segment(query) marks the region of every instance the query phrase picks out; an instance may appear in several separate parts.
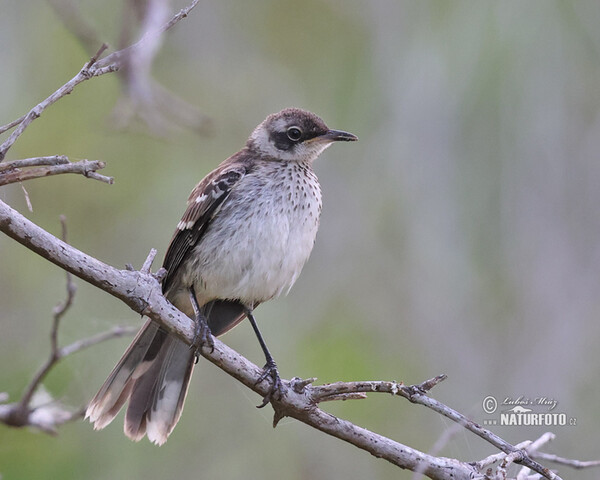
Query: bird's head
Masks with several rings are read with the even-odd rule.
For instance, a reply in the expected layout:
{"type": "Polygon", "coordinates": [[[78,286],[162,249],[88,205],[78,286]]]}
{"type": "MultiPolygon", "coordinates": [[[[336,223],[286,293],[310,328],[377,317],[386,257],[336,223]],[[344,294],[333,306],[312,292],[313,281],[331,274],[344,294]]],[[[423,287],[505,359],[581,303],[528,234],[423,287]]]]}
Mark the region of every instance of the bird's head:
{"type": "Polygon", "coordinates": [[[247,142],[247,147],[271,159],[286,161],[313,162],[329,145],[336,141],[354,141],[359,140],[356,136],[347,132],[329,129],[322,119],[310,112],[295,108],[288,108],[268,116],[254,131],[247,142]]]}

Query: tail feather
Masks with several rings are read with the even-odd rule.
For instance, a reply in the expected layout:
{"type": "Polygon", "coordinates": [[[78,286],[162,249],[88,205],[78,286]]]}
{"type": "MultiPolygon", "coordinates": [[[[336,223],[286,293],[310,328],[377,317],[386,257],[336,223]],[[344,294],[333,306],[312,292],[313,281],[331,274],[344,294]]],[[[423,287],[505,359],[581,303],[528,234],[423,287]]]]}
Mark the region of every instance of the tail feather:
{"type": "Polygon", "coordinates": [[[147,420],[147,413],[152,403],[152,399],[157,385],[158,373],[164,360],[166,348],[163,347],[170,339],[166,337],[159,353],[144,373],[133,381],[124,423],[124,433],[131,439],[137,441],[141,440],[144,436],[146,432],[147,420]]]}
{"type": "MultiPolygon", "coordinates": [[[[139,441],[146,435],[153,442],[159,445],[164,444],[181,416],[195,362],[193,349],[174,336],[170,335],[149,319],[142,328],[87,408],[86,415],[94,425],[94,429],[102,429],[112,421],[126,402],[128,403],[124,427],[125,434],[133,440],[139,441]]],[[[220,335],[237,325],[246,315],[246,308],[237,301],[216,300],[204,305],[203,310],[213,334],[220,335]]]]}
{"type": "Polygon", "coordinates": [[[134,381],[125,418],[124,427],[125,434],[133,440],[138,441],[146,434],[151,441],[159,445],[164,444],[180,418],[194,365],[194,352],[185,343],[174,337],[168,336],[164,340],[159,353],[149,369],[134,381]]]}
{"type": "Polygon", "coordinates": [[[103,385],[90,403],[86,411],[86,418],[93,422],[95,429],[102,429],[112,421],[120,409],[127,400],[132,389],[134,378],[143,374],[141,370],[145,368],[144,362],[158,332],[158,326],[152,322],[148,320],[137,335],[119,362],[112,371],[103,385]]]}
{"type": "Polygon", "coordinates": [[[165,359],[160,370],[155,392],[152,396],[153,400],[148,416],[147,433],[149,440],[161,446],[165,442],[179,420],[182,412],[195,362],[194,353],[186,344],[175,338],[170,338],[171,342],[165,359]]]}

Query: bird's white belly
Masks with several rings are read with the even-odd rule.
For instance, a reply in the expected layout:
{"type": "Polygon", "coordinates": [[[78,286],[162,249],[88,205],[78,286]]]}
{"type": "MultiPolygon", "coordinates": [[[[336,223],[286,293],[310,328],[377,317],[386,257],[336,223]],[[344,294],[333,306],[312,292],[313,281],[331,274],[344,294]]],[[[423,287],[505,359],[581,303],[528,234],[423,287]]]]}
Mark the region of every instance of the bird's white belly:
{"type": "Polygon", "coordinates": [[[290,188],[273,185],[279,177],[275,175],[267,185],[256,185],[263,190],[251,197],[237,196],[233,192],[215,218],[197,247],[198,258],[191,267],[196,275],[194,286],[198,296],[205,301],[216,299],[238,299],[249,306],[266,301],[288,291],[295,282],[313,247],[318,228],[321,205],[320,188],[308,185],[301,176],[297,182],[289,182],[290,188]],[[251,208],[247,208],[251,202],[260,202],[251,208]]]}

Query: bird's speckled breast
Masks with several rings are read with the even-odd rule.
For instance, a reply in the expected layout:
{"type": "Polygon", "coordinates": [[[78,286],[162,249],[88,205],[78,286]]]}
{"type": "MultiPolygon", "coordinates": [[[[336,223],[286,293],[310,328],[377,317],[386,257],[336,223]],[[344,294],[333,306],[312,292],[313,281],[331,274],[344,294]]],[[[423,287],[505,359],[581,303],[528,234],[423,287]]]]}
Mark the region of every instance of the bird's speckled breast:
{"type": "Polygon", "coordinates": [[[296,280],[309,256],[314,244],[318,228],[322,204],[321,190],[316,176],[309,163],[267,161],[260,163],[233,188],[227,200],[210,225],[196,250],[198,258],[185,267],[187,275],[195,276],[194,287],[201,303],[216,299],[239,299],[250,307],[257,302],[263,302],[288,291],[296,280]]]}

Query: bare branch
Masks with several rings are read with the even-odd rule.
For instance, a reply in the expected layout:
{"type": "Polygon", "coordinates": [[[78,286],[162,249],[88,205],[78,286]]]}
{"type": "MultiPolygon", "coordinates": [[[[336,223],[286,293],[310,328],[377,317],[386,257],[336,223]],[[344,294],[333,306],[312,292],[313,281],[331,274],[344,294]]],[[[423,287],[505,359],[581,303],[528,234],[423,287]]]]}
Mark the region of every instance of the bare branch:
{"type": "Polygon", "coordinates": [[[587,468],[596,467],[600,466],[600,460],[587,461],[583,461],[565,458],[552,454],[545,453],[541,452],[536,452],[533,456],[541,460],[545,460],[559,464],[565,465],[577,469],[582,469],[587,468]]]}
{"type": "Polygon", "coordinates": [[[538,473],[550,480],[559,479],[558,475],[538,463],[528,456],[527,451],[517,448],[504,440],[489,430],[485,429],[462,414],[450,408],[438,401],[432,398],[418,392],[414,392],[408,396],[399,393],[410,401],[427,407],[462,425],[468,430],[490,443],[505,453],[512,455],[511,460],[521,465],[525,466],[538,473]]]}
{"type": "Polygon", "coordinates": [[[149,274],[151,273],[151,267],[157,253],[156,249],[152,248],[149,253],[141,269],[141,272],[149,274]]]}
{"type": "MultiPolygon", "coordinates": [[[[51,349],[50,356],[34,377],[26,389],[20,401],[20,410],[24,412],[29,410],[29,406],[34,393],[42,381],[57,362],[61,359],[57,339],[60,320],[66,312],[71,306],[76,292],[76,287],[69,272],[66,272],[66,285],[67,295],[65,301],[57,305],[53,310],[53,322],[50,335],[51,339],[51,349]]],[[[67,234],[66,221],[65,217],[61,215],[60,219],[61,223],[62,237],[63,241],[67,242],[67,234]]]]}
{"type": "MultiPolygon", "coordinates": [[[[76,285],[73,281],[72,274],[66,271],[66,287],[67,295],[65,301],[57,305],[53,310],[53,324],[51,332],[51,349],[53,357],[57,358],[57,361],[62,357],[58,349],[58,330],[61,319],[67,311],[72,305],[77,289],[76,285]]],[[[62,215],[60,216],[61,228],[61,237],[64,242],[67,243],[67,232],[66,217],[62,215]]]]}
{"type": "Polygon", "coordinates": [[[528,467],[549,479],[559,478],[558,476],[529,457],[526,451],[510,444],[492,432],[480,426],[459,412],[426,395],[425,392],[445,379],[446,375],[440,375],[415,386],[407,386],[394,382],[374,381],[352,382],[342,382],[312,387],[314,399],[317,403],[331,396],[347,395],[362,392],[383,392],[401,396],[413,403],[425,406],[462,425],[468,430],[479,436],[507,454],[511,455],[510,462],[518,463],[528,467]]]}
{"type": "MultiPolygon", "coordinates": [[[[69,408],[54,400],[43,388],[42,381],[56,364],[64,358],[82,350],[112,339],[132,335],[137,331],[137,327],[128,327],[116,326],[110,330],[91,337],[79,340],[64,347],[53,350],[49,358],[35,375],[26,389],[25,393],[18,402],[9,404],[0,404],[0,422],[13,427],[34,427],[50,434],[56,434],[56,427],[68,422],[82,418],[85,410],[84,406],[73,413],[69,408]]],[[[0,403],[8,401],[8,395],[0,397],[0,403]]]]}
{"type": "MultiPolygon", "coordinates": [[[[109,331],[95,336],[77,341],[67,346],[59,348],[58,343],[58,332],[61,319],[72,305],[76,291],[76,286],[73,281],[72,274],[66,271],[66,299],[53,308],[53,321],[50,334],[51,351],[48,358],[35,374],[18,402],[4,405],[0,405],[0,422],[16,427],[32,426],[50,434],[56,434],[56,427],[65,423],[82,417],[84,409],[74,412],[54,400],[41,386],[44,379],[56,364],[66,357],[94,345],[107,340],[135,333],[136,329],[128,327],[115,327],[109,331]]],[[[66,217],[60,216],[63,243],[67,241],[66,217]]]]}
{"type": "Polygon", "coordinates": [[[31,200],[27,191],[23,184],[21,182],[21,185],[20,185],[24,195],[28,209],[31,212],[33,212],[33,208],[32,205],[31,200]]]}
{"type": "MultiPolygon", "coordinates": [[[[92,71],[91,69],[99,56],[106,49],[106,45],[103,45],[95,56],[87,63],[83,67],[78,74],[48,97],[33,108],[23,117],[23,119],[9,137],[0,147],[0,162],[4,160],[7,152],[30,124],[36,119],[40,117],[44,110],[64,96],[70,94],[77,85],[88,79],[100,74],[96,69],[92,71]]],[[[102,73],[107,73],[110,71],[116,71],[115,67],[102,73]]]]}
{"type": "Polygon", "coordinates": [[[97,52],[74,77],[44,100],[31,109],[26,115],[0,128],[0,133],[17,126],[6,141],[0,145],[0,163],[4,160],[7,152],[30,124],[42,114],[44,110],[64,96],[71,93],[77,85],[91,78],[118,71],[123,65],[123,60],[134,52],[143,47],[146,42],[162,34],[171,28],[182,19],[186,17],[199,1],[194,0],[191,4],[173,16],[170,21],[158,28],[145,34],[140,41],[122,50],[113,53],[100,60],[100,57],[107,47],[105,43],[97,52]]]}
{"type": "MultiPolygon", "coordinates": [[[[177,127],[189,128],[203,135],[211,131],[212,124],[208,116],[155,81],[151,75],[151,66],[159,49],[162,37],[160,33],[165,31],[188,14],[195,5],[191,5],[177,14],[169,23],[164,23],[167,17],[166,4],[163,0],[152,0],[145,2],[129,1],[123,2],[122,24],[120,38],[118,44],[120,49],[130,45],[136,21],[141,21],[141,30],[146,39],[134,53],[123,58],[119,76],[123,84],[123,93],[117,101],[111,117],[110,127],[118,129],[130,128],[139,122],[155,136],[166,136],[177,127]]],[[[100,37],[93,27],[83,16],[78,6],[71,0],[48,0],[63,23],[81,43],[90,54],[95,46],[100,43],[100,37]]]]}
{"type": "Polygon", "coordinates": [[[105,341],[126,336],[130,336],[136,333],[139,329],[139,327],[116,326],[111,329],[91,337],[79,340],[59,349],[58,352],[61,359],[85,349],[96,345],[105,341]]]}
{"type": "Polygon", "coordinates": [[[54,157],[38,157],[42,165],[49,165],[23,170],[13,165],[24,163],[28,166],[35,164],[35,159],[16,160],[16,161],[0,165],[0,186],[21,182],[37,178],[69,173],[80,174],[86,177],[110,184],[114,182],[113,178],[96,173],[97,170],[103,169],[106,165],[104,162],[84,159],[74,163],[70,163],[67,158],[67,163],[61,162],[68,157],[62,156],[54,157]],[[52,158],[56,158],[56,164],[50,163],[52,158]]]}
{"type": "MultiPolygon", "coordinates": [[[[503,460],[507,455],[507,454],[503,452],[498,452],[500,453],[493,454],[479,461],[475,462],[475,466],[478,471],[484,471],[486,467],[503,460]]],[[[529,440],[527,440],[522,442],[515,445],[515,448],[519,449],[523,449],[531,445],[533,443],[529,440]]]]}
{"type": "Polygon", "coordinates": [[[21,409],[20,403],[4,404],[0,404],[0,422],[10,426],[19,428],[24,427],[32,427],[51,435],[57,435],[57,427],[65,423],[79,419],[83,416],[83,410],[73,411],[51,397],[51,395],[41,385],[36,391],[27,410],[21,409]]]}
{"type": "Polygon", "coordinates": [[[36,157],[6,162],[0,164],[0,173],[5,171],[28,167],[41,166],[51,166],[69,163],[68,157],[61,155],[56,155],[52,156],[36,157]]]}
{"type": "Polygon", "coordinates": [[[23,115],[17,119],[7,124],[0,127],[0,134],[1,134],[13,128],[18,125],[25,120],[26,115],[23,115]]]}

